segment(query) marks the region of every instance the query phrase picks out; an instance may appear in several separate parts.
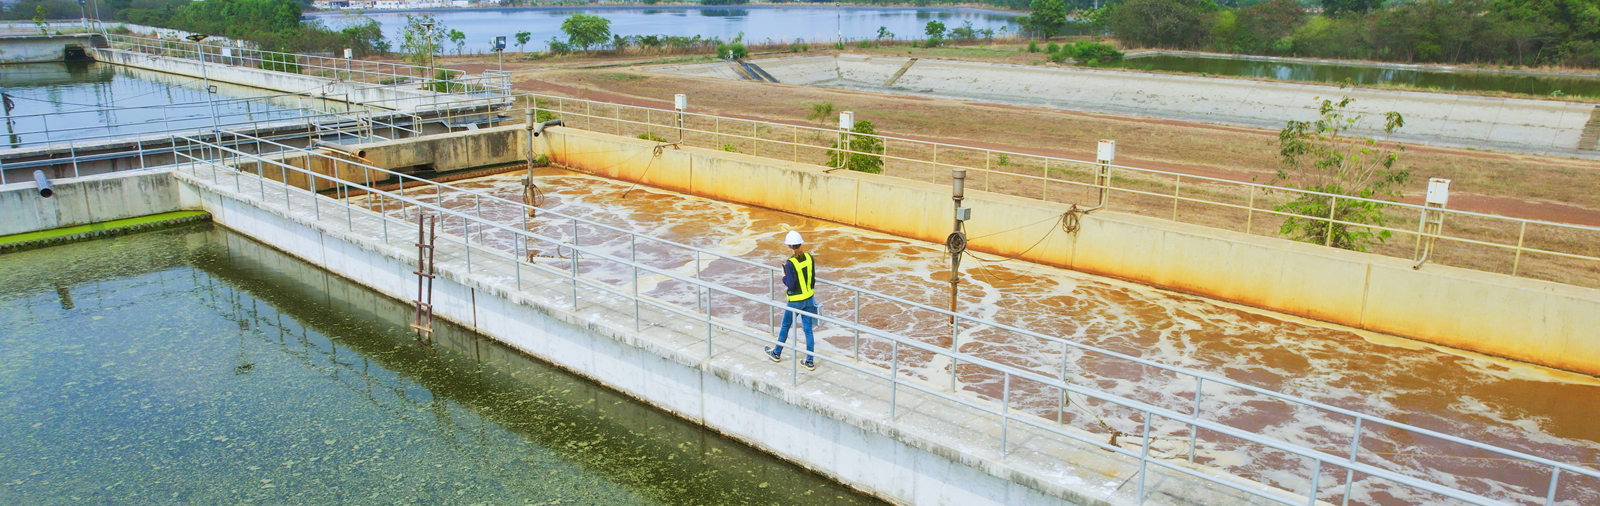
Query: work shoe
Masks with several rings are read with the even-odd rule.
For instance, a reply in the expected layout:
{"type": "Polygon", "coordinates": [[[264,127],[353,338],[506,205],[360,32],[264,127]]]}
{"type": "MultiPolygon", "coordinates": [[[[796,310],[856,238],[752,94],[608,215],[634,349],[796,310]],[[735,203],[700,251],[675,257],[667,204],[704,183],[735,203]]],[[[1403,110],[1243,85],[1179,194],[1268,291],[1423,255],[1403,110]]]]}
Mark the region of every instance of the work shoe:
{"type": "Polygon", "coordinates": [[[812,359],[808,358],[800,364],[803,368],[809,371],[815,371],[816,367],[812,359]]]}
{"type": "Polygon", "coordinates": [[[765,355],[772,361],[776,363],[781,362],[781,355],[775,353],[771,347],[765,347],[765,355]]]}

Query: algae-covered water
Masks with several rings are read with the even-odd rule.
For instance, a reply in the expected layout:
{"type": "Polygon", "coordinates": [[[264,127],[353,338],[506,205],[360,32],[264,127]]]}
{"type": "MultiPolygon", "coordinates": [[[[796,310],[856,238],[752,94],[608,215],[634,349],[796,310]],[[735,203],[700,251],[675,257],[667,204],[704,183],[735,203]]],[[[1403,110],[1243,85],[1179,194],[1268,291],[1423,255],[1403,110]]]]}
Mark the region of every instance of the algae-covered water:
{"type": "Polygon", "coordinates": [[[0,463],[0,504],[249,504],[859,504],[876,502],[818,476],[515,352],[461,328],[439,321],[433,345],[419,344],[406,327],[408,307],[218,227],[200,225],[0,256],[0,463]]]}

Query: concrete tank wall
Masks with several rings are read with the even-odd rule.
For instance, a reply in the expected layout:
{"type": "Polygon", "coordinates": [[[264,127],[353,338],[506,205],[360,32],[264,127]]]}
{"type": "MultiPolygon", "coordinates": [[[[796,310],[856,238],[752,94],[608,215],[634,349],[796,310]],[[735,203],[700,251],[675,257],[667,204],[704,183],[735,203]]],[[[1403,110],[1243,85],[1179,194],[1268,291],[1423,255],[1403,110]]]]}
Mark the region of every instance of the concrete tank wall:
{"type": "Polygon", "coordinates": [[[74,46],[88,52],[92,47],[90,35],[37,35],[33,36],[0,37],[0,64],[55,62],[66,60],[66,47],[74,46]]]}
{"type": "Polygon", "coordinates": [[[419,85],[409,86],[378,86],[329,78],[214,63],[206,64],[203,71],[201,62],[192,59],[164,57],[136,52],[112,49],[100,49],[96,51],[96,58],[105,62],[148,70],[197,78],[206,77],[213,80],[287,93],[309,94],[338,99],[348,98],[352,103],[399,110],[410,110],[437,106],[461,99],[462,97],[421,90],[419,85]]]}
{"type": "MultiPolygon", "coordinates": [[[[1059,230],[1058,218],[1068,206],[968,189],[965,205],[973,209],[971,249],[1034,261],[1477,352],[1592,374],[1600,374],[1600,290],[1436,265],[1416,271],[1404,260],[1113,212],[1096,213],[1082,218],[1081,230],[1071,235],[1059,230]],[[1035,222],[1039,224],[990,236],[983,235],[1035,222]]],[[[842,171],[826,174],[823,167],[696,148],[664,151],[659,158],[634,155],[654,145],[645,141],[558,127],[537,145],[556,163],[614,178],[712,198],[789,212],[941,244],[949,232],[951,205],[948,186],[842,171]]]]}
{"type": "Polygon", "coordinates": [[[41,198],[31,178],[25,183],[17,183],[0,186],[0,235],[8,235],[130,218],[180,210],[175,183],[166,171],[151,171],[86,177],[52,182],[55,192],[52,198],[41,198]]]}

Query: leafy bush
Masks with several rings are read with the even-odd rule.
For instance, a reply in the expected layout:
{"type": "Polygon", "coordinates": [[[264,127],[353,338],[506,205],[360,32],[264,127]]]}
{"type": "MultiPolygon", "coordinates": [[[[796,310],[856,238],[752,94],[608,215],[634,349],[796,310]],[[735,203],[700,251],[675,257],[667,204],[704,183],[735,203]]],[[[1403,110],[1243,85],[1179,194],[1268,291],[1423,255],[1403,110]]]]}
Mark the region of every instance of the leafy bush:
{"type": "Polygon", "coordinates": [[[297,74],[302,73],[302,68],[297,62],[295,55],[290,54],[268,53],[263,53],[260,68],[266,70],[297,74]]]}
{"type": "Polygon", "coordinates": [[[536,109],[535,118],[536,122],[541,123],[555,119],[557,118],[554,112],[549,110],[549,104],[547,100],[540,98],[535,98],[534,101],[536,109]]]}
{"type": "Polygon", "coordinates": [[[650,131],[637,135],[637,139],[648,140],[655,142],[662,143],[668,142],[665,139],[656,135],[650,131]]]}
{"type": "Polygon", "coordinates": [[[1027,52],[1032,53],[1036,53],[1040,51],[1040,49],[1036,41],[1030,40],[1027,48],[1027,52]]]}
{"type": "Polygon", "coordinates": [[[1092,66],[1105,62],[1120,60],[1125,55],[1108,44],[1086,41],[1080,41],[1074,44],[1063,45],[1057,50],[1050,53],[1049,60],[1053,62],[1064,62],[1068,60],[1074,60],[1092,66]]]}
{"type": "Polygon", "coordinates": [[[1046,47],[1046,51],[1052,54],[1060,52],[1060,46],[1054,42],[1050,42],[1046,47]]]}
{"type": "MultiPolygon", "coordinates": [[[[856,123],[851,132],[862,135],[849,135],[848,149],[852,153],[847,153],[831,150],[827,152],[829,166],[846,168],[855,171],[877,174],[883,171],[884,160],[882,156],[884,149],[883,141],[875,135],[875,129],[871,122],[863,120],[856,123]]],[[[831,146],[836,150],[841,145],[838,141],[831,146]]]]}
{"type": "Polygon", "coordinates": [[[721,146],[721,150],[727,152],[742,153],[742,150],[738,149],[738,147],[732,144],[724,144],[721,146]]]}
{"type": "Polygon", "coordinates": [[[748,57],[748,51],[746,47],[742,42],[744,33],[740,32],[728,44],[718,43],[716,47],[717,54],[719,59],[730,60],[736,60],[748,57]]]}

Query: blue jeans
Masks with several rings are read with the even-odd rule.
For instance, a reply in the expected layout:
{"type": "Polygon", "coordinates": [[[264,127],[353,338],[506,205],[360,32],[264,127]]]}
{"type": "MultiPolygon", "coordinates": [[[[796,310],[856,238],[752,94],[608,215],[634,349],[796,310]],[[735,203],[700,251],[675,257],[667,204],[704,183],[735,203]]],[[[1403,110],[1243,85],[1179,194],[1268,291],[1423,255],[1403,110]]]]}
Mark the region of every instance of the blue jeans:
{"type": "MultiPolygon", "coordinates": [[[[814,352],[814,340],[813,329],[815,318],[808,315],[799,315],[806,342],[807,355],[806,360],[812,360],[811,352],[814,352]]],[[[789,330],[797,313],[785,310],[778,336],[779,345],[774,350],[774,354],[781,356],[783,349],[782,343],[786,342],[789,330]]],[[[794,301],[786,303],[789,308],[816,314],[820,314],[814,298],[801,301],[794,301]]]]}

